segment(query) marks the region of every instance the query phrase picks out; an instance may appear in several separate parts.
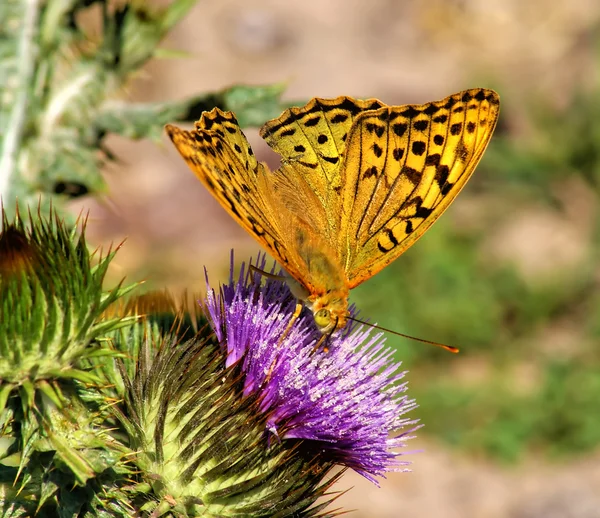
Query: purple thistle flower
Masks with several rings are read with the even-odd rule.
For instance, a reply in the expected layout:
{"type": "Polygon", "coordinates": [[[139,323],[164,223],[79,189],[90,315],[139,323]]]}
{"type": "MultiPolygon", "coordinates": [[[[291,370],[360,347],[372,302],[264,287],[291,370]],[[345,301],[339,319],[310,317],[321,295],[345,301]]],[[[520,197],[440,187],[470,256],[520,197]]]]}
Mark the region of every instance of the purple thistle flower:
{"type": "MultiPolygon", "coordinates": [[[[393,351],[384,345],[382,333],[371,336],[371,329],[363,330],[363,326],[352,325],[331,337],[328,342],[328,352],[313,349],[321,336],[308,311],[296,321],[287,335],[282,338],[297,303],[284,282],[269,279],[261,286],[262,276],[242,266],[238,281],[233,280],[233,257],[229,284],[221,287],[219,295],[208,286],[204,308],[216,335],[227,350],[227,367],[239,363],[244,379],[244,395],[254,393],[260,396],[260,410],[267,415],[267,431],[279,440],[300,439],[315,441],[325,458],[354,470],[376,484],[376,477],[390,471],[401,471],[409,462],[399,460],[399,450],[418,427],[416,421],[402,417],[417,404],[405,395],[406,383],[399,383],[405,374],[393,359],[393,351]]],[[[258,258],[258,268],[264,269],[266,261],[264,254],[258,258]]]]}

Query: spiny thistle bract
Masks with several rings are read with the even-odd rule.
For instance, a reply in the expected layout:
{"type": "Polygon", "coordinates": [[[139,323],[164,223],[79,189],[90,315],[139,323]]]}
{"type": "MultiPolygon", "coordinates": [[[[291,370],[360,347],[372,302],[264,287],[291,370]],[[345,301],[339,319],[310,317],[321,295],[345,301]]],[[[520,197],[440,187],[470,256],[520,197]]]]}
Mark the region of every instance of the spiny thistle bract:
{"type": "Polygon", "coordinates": [[[236,517],[334,516],[339,512],[326,510],[336,495],[329,490],[348,467],[373,481],[386,472],[403,469],[398,450],[416,425],[403,415],[415,405],[406,395],[401,373],[380,338],[358,328],[350,328],[329,340],[327,353],[313,349],[320,335],[311,318],[299,318],[285,335],[295,303],[284,283],[243,272],[217,292],[209,287],[201,312],[190,310],[164,294],[145,295],[126,303],[116,301],[124,289],[102,290],[101,282],[112,255],[99,259],[92,268],[82,233],[68,233],[57,220],[34,222],[28,230],[21,221],[5,224],[0,240],[0,278],[2,297],[3,344],[0,361],[11,381],[1,378],[5,404],[0,415],[0,508],[6,516],[185,516],[236,517]]]}
{"type": "MultiPolygon", "coordinates": [[[[113,253],[93,259],[88,251],[83,231],[69,231],[52,212],[48,218],[30,216],[26,224],[18,213],[12,222],[2,215],[3,228],[0,237],[0,495],[5,515],[27,515],[56,498],[62,487],[85,486],[88,481],[117,464],[126,450],[116,444],[103,423],[106,403],[90,393],[90,388],[104,381],[93,372],[93,363],[115,352],[99,341],[109,333],[132,322],[136,317],[106,319],[101,316],[111,303],[130,289],[118,287],[104,292],[102,283],[113,253]]],[[[70,492],[77,495],[79,488],[70,492]]]]}

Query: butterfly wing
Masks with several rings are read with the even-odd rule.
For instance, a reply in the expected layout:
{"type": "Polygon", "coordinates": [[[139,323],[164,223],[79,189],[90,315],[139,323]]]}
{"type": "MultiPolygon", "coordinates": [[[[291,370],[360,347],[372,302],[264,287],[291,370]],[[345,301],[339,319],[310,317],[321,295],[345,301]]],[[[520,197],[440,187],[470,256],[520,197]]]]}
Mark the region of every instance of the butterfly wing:
{"type": "Polygon", "coordinates": [[[276,200],[270,194],[271,172],[255,158],[253,152],[234,115],[216,108],[209,112],[204,112],[192,131],[184,130],[171,125],[166,125],[166,130],[173,143],[190,168],[198,177],[209,191],[236,221],[266,249],[298,281],[307,275],[293,259],[293,251],[286,243],[284,237],[285,229],[280,228],[282,219],[286,209],[277,205],[276,200]]]}
{"type": "Polygon", "coordinates": [[[167,125],[167,131],[180,153],[207,188],[240,225],[273,255],[292,276],[312,294],[354,287],[378,272],[414,243],[448,206],[469,178],[487,146],[498,117],[499,101],[497,94],[489,89],[468,90],[434,103],[389,107],[376,100],[357,101],[347,97],[332,99],[313,99],[305,107],[286,110],[279,118],[266,123],[260,132],[270,146],[282,156],[282,167],[273,174],[257,162],[233,114],[215,109],[204,114],[192,133],[167,125]]]}
{"type": "Polygon", "coordinates": [[[293,238],[290,247],[294,249],[302,271],[303,279],[297,279],[306,286],[313,295],[336,292],[343,298],[347,296],[347,280],[335,246],[339,238],[338,226],[342,200],[343,180],[341,173],[347,138],[356,118],[365,111],[381,108],[385,105],[376,99],[356,100],[344,96],[333,99],[312,99],[305,107],[288,109],[278,118],[267,122],[260,130],[260,134],[272,149],[280,155],[282,164],[273,177],[272,190],[280,205],[286,207],[292,216],[281,224],[286,227],[285,235],[293,238]]]}
{"type": "Polygon", "coordinates": [[[271,148],[281,156],[282,166],[279,171],[292,183],[297,184],[305,182],[316,197],[325,212],[327,220],[320,224],[332,234],[336,234],[337,216],[340,207],[343,184],[341,169],[348,135],[357,117],[366,110],[380,109],[385,105],[376,99],[356,100],[343,96],[333,99],[312,99],[305,107],[288,109],[278,118],[268,122],[260,129],[260,134],[271,148]]]}
{"type": "Polygon", "coordinates": [[[474,89],[458,93],[439,101],[425,104],[381,108],[364,112],[357,117],[348,135],[342,172],[343,192],[338,224],[339,232],[338,254],[346,271],[350,288],[356,286],[381,270],[411,246],[438,218],[461,190],[475,169],[492,135],[499,113],[499,97],[493,90],[474,89]]]}

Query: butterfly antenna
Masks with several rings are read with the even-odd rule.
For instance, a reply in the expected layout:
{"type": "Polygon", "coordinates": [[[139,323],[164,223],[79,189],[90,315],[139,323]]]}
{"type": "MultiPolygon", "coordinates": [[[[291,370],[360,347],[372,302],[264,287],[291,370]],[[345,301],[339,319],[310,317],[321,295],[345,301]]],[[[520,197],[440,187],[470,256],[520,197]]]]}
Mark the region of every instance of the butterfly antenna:
{"type": "Polygon", "coordinates": [[[270,273],[263,270],[251,264],[250,263],[249,268],[252,273],[257,273],[262,276],[268,278],[276,280],[285,281],[286,279],[287,278],[283,275],[279,275],[270,273]]]}
{"type": "Polygon", "coordinates": [[[458,353],[459,349],[456,347],[420,338],[398,332],[378,325],[373,324],[348,316],[348,319],[361,324],[386,332],[409,339],[415,341],[436,346],[444,349],[452,353],[458,353]]]}

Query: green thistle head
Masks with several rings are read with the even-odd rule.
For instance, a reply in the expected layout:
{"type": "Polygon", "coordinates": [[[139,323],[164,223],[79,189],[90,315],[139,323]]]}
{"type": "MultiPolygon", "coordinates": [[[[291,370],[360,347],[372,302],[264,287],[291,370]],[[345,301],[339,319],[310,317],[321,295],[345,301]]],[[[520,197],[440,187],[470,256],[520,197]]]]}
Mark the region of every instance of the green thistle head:
{"type": "Polygon", "coordinates": [[[18,214],[12,223],[3,218],[3,229],[0,235],[0,376],[3,392],[10,387],[32,387],[49,381],[72,380],[88,383],[94,380],[88,371],[81,368],[82,360],[97,354],[99,349],[97,339],[114,327],[124,323],[116,320],[104,320],[100,318],[108,306],[126,291],[118,288],[105,292],[101,286],[113,253],[99,258],[93,267],[83,233],[71,232],[53,215],[46,219],[38,218],[27,227],[18,214]]]}

